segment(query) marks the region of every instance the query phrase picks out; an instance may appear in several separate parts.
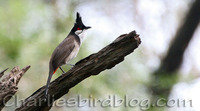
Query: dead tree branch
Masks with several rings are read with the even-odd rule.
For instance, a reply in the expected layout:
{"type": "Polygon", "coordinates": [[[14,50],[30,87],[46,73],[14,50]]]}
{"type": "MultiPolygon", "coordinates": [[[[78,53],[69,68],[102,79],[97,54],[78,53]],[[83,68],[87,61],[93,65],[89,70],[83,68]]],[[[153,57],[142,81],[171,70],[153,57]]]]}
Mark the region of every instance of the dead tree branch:
{"type": "Polygon", "coordinates": [[[49,97],[47,102],[44,94],[45,90],[45,86],[42,87],[35,92],[30,96],[24,100],[24,101],[20,107],[15,110],[17,111],[45,111],[50,109],[52,105],[53,102],[64,95],[64,94],[68,93],[69,89],[73,87],[82,81],[90,76],[99,74],[100,72],[113,67],[117,64],[123,61],[125,56],[131,53],[138,47],[141,42],[139,36],[140,35],[137,35],[135,31],[133,31],[128,34],[124,34],[119,37],[113,42],[98,52],[91,55],[80,61],[70,70],[66,73],[62,75],[52,82],[51,83],[49,87],[49,97]]]}
{"type": "MultiPolygon", "coordinates": [[[[24,74],[30,67],[31,66],[27,66],[25,67],[22,69],[21,69],[18,67],[14,67],[9,74],[4,76],[0,83],[0,110],[2,110],[5,105],[10,99],[17,91],[18,87],[17,88],[18,82],[19,82],[21,78],[24,74]]],[[[8,68],[6,69],[0,73],[3,74],[8,68]]]]}

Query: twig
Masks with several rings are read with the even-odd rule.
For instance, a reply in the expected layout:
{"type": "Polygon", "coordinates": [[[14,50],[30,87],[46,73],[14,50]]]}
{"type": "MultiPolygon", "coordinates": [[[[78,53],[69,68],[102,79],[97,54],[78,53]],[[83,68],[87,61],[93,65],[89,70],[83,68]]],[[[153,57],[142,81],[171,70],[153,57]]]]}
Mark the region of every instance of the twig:
{"type": "Polygon", "coordinates": [[[0,78],[5,74],[3,73],[9,69],[10,68],[8,68],[4,69],[4,70],[0,72],[0,78]]]}

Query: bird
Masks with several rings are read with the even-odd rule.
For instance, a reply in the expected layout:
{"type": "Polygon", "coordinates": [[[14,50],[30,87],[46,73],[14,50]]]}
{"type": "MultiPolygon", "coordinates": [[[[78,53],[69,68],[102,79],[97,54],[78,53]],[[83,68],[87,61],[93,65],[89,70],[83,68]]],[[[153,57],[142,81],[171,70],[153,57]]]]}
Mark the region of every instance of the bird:
{"type": "Polygon", "coordinates": [[[48,89],[52,76],[57,70],[59,68],[64,73],[65,73],[61,66],[66,65],[66,64],[70,65],[72,64],[68,64],[69,61],[76,57],[78,53],[84,37],[84,34],[86,30],[92,28],[89,26],[85,26],[82,21],[82,19],[79,13],[77,11],[76,18],[76,19],[73,27],[67,37],[56,47],[51,56],[49,63],[49,75],[47,81],[45,92],[45,96],[47,97],[48,93],[48,89]]]}

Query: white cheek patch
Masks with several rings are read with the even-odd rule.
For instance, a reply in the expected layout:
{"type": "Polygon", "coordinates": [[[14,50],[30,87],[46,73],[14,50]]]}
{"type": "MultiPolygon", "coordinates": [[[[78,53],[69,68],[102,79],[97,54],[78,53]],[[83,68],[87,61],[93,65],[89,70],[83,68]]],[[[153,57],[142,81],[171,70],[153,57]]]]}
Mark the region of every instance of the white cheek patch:
{"type": "Polygon", "coordinates": [[[82,44],[82,42],[86,34],[84,33],[87,31],[83,30],[82,33],[79,34],[79,38],[80,38],[82,44]]]}
{"type": "Polygon", "coordinates": [[[79,36],[81,42],[82,44],[83,39],[85,36],[85,34],[86,30],[78,30],[74,33],[79,36]]]}
{"type": "Polygon", "coordinates": [[[81,35],[82,31],[83,30],[79,30],[75,31],[75,34],[79,36],[80,33],[81,35]]]}

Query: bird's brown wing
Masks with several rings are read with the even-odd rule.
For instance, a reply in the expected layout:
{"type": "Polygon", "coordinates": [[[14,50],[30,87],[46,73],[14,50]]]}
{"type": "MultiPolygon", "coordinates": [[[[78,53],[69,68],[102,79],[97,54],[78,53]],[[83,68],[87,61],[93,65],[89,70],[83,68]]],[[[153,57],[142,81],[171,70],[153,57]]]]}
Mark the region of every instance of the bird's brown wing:
{"type": "Polygon", "coordinates": [[[51,66],[52,64],[54,72],[58,67],[59,67],[64,64],[65,64],[65,60],[70,54],[73,50],[75,46],[74,42],[75,40],[75,38],[73,36],[69,36],[63,40],[56,48],[53,53],[51,57],[50,64],[51,66]]]}

